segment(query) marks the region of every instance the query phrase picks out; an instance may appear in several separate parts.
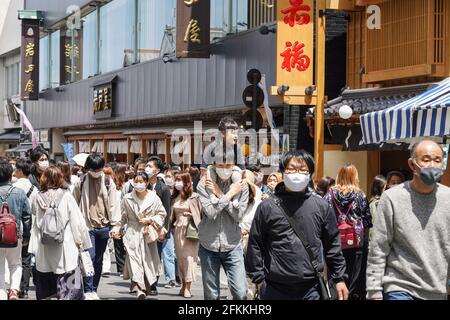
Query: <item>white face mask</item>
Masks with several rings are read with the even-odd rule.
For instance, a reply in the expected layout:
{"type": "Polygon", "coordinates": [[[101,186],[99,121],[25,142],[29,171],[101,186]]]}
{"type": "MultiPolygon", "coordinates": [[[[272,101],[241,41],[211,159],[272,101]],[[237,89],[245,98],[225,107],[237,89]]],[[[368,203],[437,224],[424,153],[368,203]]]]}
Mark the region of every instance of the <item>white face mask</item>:
{"type": "Polygon", "coordinates": [[[184,187],[184,186],[183,182],[179,181],[178,180],[175,184],[175,189],[179,191],[181,191],[184,187]]]}
{"type": "Polygon", "coordinates": [[[153,177],[156,173],[154,173],[154,172],[150,167],[146,167],[145,170],[145,172],[149,178],[153,177]]]}
{"type": "Polygon", "coordinates": [[[103,172],[101,171],[97,172],[89,171],[90,176],[95,179],[97,179],[101,177],[103,172]]]}
{"type": "Polygon", "coordinates": [[[233,173],[232,169],[222,168],[216,168],[216,172],[219,177],[223,180],[227,180],[231,177],[233,173]]]}
{"type": "Polygon", "coordinates": [[[38,165],[41,170],[46,170],[49,166],[49,161],[40,161],[39,160],[38,165]]]}
{"type": "Polygon", "coordinates": [[[166,185],[170,187],[174,186],[174,182],[173,179],[169,178],[166,178],[165,181],[166,185]]]}
{"type": "Polygon", "coordinates": [[[295,173],[291,174],[285,174],[284,177],[284,182],[287,188],[292,191],[295,192],[299,192],[305,190],[308,185],[310,181],[310,175],[295,173]]]}
{"type": "Polygon", "coordinates": [[[146,184],[144,183],[135,183],[134,186],[134,190],[135,188],[136,192],[142,192],[146,190],[146,184]]]}

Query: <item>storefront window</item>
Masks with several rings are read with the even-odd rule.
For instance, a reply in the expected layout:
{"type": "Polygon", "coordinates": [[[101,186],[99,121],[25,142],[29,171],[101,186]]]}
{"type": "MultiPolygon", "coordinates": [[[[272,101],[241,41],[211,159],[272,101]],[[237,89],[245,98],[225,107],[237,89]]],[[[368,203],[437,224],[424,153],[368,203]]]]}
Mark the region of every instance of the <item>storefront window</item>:
{"type": "Polygon", "coordinates": [[[60,30],[57,31],[50,34],[50,84],[51,88],[54,88],[60,86],[60,30]]]}
{"type": "Polygon", "coordinates": [[[8,97],[10,97],[19,94],[20,88],[19,77],[20,71],[20,65],[19,63],[15,63],[8,66],[6,66],[6,93],[8,97]]]}
{"type": "Polygon", "coordinates": [[[39,62],[40,66],[39,75],[39,91],[49,88],[49,36],[46,36],[40,39],[40,49],[39,62]]]}
{"type": "Polygon", "coordinates": [[[161,56],[165,53],[172,53],[175,49],[175,37],[176,15],[176,0],[167,0],[163,1],[159,0],[139,0],[138,20],[139,42],[139,61],[141,62],[157,58],[161,56]]]}
{"type": "Polygon", "coordinates": [[[98,54],[98,46],[97,31],[98,11],[96,10],[84,17],[82,27],[82,37],[83,41],[82,50],[82,74],[83,80],[98,73],[98,60],[97,62],[98,54]]]}
{"type": "Polygon", "coordinates": [[[125,66],[129,65],[134,62],[134,39],[135,11],[134,9],[135,1],[125,0],[114,0],[100,8],[100,72],[105,73],[109,71],[120,69],[125,66]]]}

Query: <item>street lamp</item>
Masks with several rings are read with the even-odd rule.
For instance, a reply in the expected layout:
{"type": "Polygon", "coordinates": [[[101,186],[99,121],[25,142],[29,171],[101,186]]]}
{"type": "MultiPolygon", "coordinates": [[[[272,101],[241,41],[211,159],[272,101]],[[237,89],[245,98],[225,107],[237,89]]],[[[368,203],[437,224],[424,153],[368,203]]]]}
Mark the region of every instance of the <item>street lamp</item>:
{"type": "Polygon", "coordinates": [[[353,110],[350,106],[346,105],[342,105],[339,109],[339,116],[343,119],[345,120],[351,118],[353,114],[353,110]]]}

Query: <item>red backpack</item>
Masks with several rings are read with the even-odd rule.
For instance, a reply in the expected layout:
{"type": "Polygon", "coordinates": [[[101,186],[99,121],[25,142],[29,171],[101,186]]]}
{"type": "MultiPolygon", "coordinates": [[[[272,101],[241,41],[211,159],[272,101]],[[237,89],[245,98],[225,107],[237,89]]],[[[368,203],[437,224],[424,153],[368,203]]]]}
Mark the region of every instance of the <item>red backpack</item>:
{"type": "Polygon", "coordinates": [[[10,195],[14,187],[11,187],[6,194],[6,198],[0,197],[2,201],[2,205],[0,209],[0,248],[12,248],[17,247],[18,243],[18,229],[16,217],[10,211],[8,203],[6,202],[10,195]]]}
{"type": "Polygon", "coordinates": [[[360,219],[353,223],[349,220],[348,215],[352,208],[353,200],[349,205],[346,213],[344,214],[337,203],[337,202],[331,189],[330,194],[334,204],[334,206],[339,213],[338,222],[338,228],[341,238],[341,247],[343,250],[348,249],[356,249],[361,247],[363,242],[362,238],[363,230],[363,225],[360,219]]]}

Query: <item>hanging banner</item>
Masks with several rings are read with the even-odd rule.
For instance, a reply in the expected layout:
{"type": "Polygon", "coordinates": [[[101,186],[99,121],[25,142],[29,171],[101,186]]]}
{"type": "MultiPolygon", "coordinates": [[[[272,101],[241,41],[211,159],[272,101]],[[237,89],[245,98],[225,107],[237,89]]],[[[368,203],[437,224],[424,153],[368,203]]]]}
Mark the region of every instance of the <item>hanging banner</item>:
{"type": "Polygon", "coordinates": [[[16,107],[15,108],[16,112],[22,117],[23,123],[27,128],[30,131],[32,139],[31,138],[33,147],[34,148],[38,146],[36,135],[36,133],[31,123],[24,112],[20,109],[16,107]]]}
{"type": "Polygon", "coordinates": [[[60,144],[62,145],[67,159],[70,165],[73,165],[77,163],[73,160],[73,158],[75,155],[75,144],[73,143],[63,143],[65,144],[60,144]]]}
{"type": "Polygon", "coordinates": [[[39,20],[35,20],[23,19],[22,24],[21,58],[21,100],[38,100],[39,88],[39,20]]]}
{"type": "Polygon", "coordinates": [[[276,65],[277,69],[276,76],[276,87],[272,88],[272,95],[279,95],[278,89],[282,86],[287,86],[290,88],[279,98],[288,104],[309,104],[314,101],[305,102],[305,89],[314,84],[314,0],[279,0],[277,3],[277,44],[276,65]]]}
{"type": "Polygon", "coordinates": [[[177,17],[176,54],[177,58],[209,58],[210,54],[210,0],[177,0],[177,17]]]}

